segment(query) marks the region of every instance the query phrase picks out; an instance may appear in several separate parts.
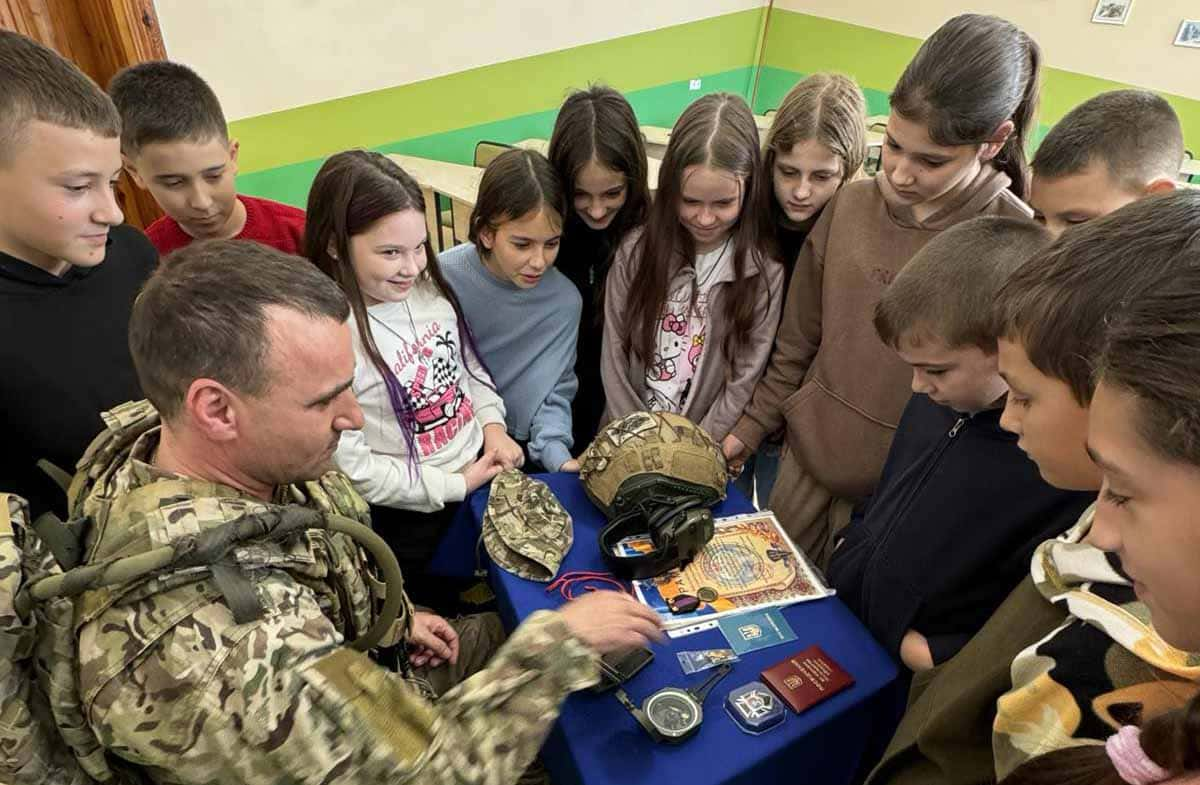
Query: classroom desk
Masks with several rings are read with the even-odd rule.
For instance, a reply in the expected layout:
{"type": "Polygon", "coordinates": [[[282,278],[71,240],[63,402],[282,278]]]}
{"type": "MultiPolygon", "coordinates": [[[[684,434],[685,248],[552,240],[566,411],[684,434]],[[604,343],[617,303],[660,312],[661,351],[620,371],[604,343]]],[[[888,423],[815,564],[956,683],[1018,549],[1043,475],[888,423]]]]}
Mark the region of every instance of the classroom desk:
{"type": "MultiPolygon", "coordinates": [[[[783,613],[796,633],[797,640],[744,655],[704,702],[704,721],[697,735],[677,747],[655,744],[611,695],[577,694],[569,698],[541,754],[556,784],[623,785],[627,783],[687,783],[691,785],[755,785],[782,781],[822,785],[842,785],[852,779],[868,739],[881,730],[871,724],[880,716],[890,716],[897,666],[835,596],[786,608],[783,613]],[[742,733],[725,713],[722,704],[729,690],[758,678],[759,671],[816,642],[855,677],[856,685],[799,715],[789,713],[782,726],[758,737],[742,733]]],[[[574,518],[574,543],[559,572],[604,569],[596,541],[604,517],[587,498],[576,474],[540,475],[574,518]]],[[[709,673],[684,676],[674,654],[678,651],[728,646],[719,630],[710,630],[654,646],[655,660],[625,686],[637,704],[657,689],[668,685],[695,686],[709,673]]],[[[487,499],[486,488],[471,495],[446,535],[431,566],[436,573],[459,574],[474,569],[479,526],[487,499]]],[[[494,566],[481,549],[502,618],[509,629],[537,609],[557,607],[563,602],[557,592],[547,593],[543,584],[521,579],[494,566]]],[[[749,502],[730,485],[730,498],[716,508],[718,516],[753,511],[749,502]]]]}
{"type": "MultiPolygon", "coordinates": [[[[647,182],[651,195],[657,191],[661,163],[661,158],[647,153],[647,182]]],[[[537,151],[545,156],[548,152],[549,143],[546,139],[531,138],[516,142],[515,147],[537,151]]]]}
{"type": "MultiPolygon", "coordinates": [[[[483,172],[482,168],[407,155],[392,154],[388,157],[416,179],[419,185],[451,199],[454,208],[459,211],[456,215],[470,212],[477,199],[479,185],[483,172]]],[[[647,181],[652,194],[657,190],[661,160],[648,156],[647,181]]],[[[528,139],[517,143],[518,147],[537,150],[540,145],[549,145],[544,139],[528,139]]]]}
{"type": "Polygon", "coordinates": [[[476,200],[483,168],[408,155],[392,154],[387,157],[395,162],[416,180],[419,185],[430,188],[440,194],[473,206],[476,200]]]}

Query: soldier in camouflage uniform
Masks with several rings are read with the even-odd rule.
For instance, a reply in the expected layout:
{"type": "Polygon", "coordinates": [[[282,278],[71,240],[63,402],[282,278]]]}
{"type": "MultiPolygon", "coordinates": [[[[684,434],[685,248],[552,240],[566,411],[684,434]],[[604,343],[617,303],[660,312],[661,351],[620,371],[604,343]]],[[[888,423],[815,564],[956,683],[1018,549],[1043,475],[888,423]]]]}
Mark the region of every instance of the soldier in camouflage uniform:
{"type": "MultiPolygon", "coordinates": [[[[240,546],[232,565],[253,591],[232,591],[226,570],[216,567],[87,592],[76,602],[80,685],[84,714],[103,746],[159,783],[512,783],[535,757],[565,695],[597,681],[597,655],[646,643],[660,634],[654,614],[620,593],[602,591],[528,618],[482,670],[431,701],[405,680],[343,644],[370,625],[378,591],[359,549],[343,535],[310,530],[305,537],[240,546]]],[[[255,243],[216,240],[182,249],[151,278],[133,311],[130,344],[143,388],[153,404],[128,404],[105,415],[109,427],[88,450],[72,488],[72,513],[91,516],[86,563],[154,547],[250,513],[293,503],[366,521],[367,508],[342,475],[325,471],[342,430],[362,427],[362,415],[350,389],[354,363],[346,302],[331,280],[301,261],[255,243]]],[[[438,617],[413,611],[406,603],[396,634],[427,665],[464,658],[454,627],[438,617]]]]}

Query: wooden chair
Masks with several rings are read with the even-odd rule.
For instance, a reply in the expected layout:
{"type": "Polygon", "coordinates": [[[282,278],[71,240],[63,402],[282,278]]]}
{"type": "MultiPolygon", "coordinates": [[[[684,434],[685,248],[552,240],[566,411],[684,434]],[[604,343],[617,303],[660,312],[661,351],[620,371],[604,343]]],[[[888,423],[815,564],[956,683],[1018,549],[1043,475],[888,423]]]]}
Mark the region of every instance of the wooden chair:
{"type": "Polygon", "coordinates": [[[451,202],[452,222],[451,220],[453,240],[455,244],[465,243],[469,241],[470,218],[473,206],[454,198],[451,202]]]}
{"type": "Polygon", "coordinates": [[[490,162],[504,152],[513,148],[513,146],[508,144],[484,140],[477,143],[474,152],[474,165],[477,167],[485,168],[490,162]]]}
{"type": "Polygon", "coordinates": [[[422,192],[425,202],[425,214],[428,236],[428,241],[436,252],[440,253],[454,245],[453,232],[450,223],[452,219],[450,215],[439,216],[437,196],[431,188],[422,187],[422,192]]]}

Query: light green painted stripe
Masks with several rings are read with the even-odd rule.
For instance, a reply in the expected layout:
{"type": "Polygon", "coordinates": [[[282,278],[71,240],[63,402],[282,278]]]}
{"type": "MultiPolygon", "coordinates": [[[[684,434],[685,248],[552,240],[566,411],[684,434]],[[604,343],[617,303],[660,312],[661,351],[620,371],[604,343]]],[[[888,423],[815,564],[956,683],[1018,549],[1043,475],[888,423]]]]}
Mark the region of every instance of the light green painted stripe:
{"type": "MultiPolygon", "coordinates": [[[[382,152],[394,152],[462,163],[472,163],[475,144],[481,140],[512,143],[528,138],[549,138],[558,109],[552,109],[421,137],[393,141],[374,147],[382,152]]],[[[691,91],[687,80],[625,93],[642,124],[670,126],[687,105],[701,95],[710,92],[726,91],[744,95],[749,91],[754,68],[746,67],[715,74],[702,75],[702,90],[691,91]]],[[[303,207],[312,181],[325,156],[301,162],[239,175],[237,182],[239,192],[268,198],[303,207]]]]}
{"type": "Polygon", "coordinates": [[[474,69],[409,84],[232,122],[230,132],[242,142],[241,164],[247,173],[312,159],[351,147],[373,147],[556,108],[569,90],[598,80],[626,92],[684,80],[704,74],[721,73],[751,66],[763,9],[753,9],[474,69]]]}
{"type": "MultiPolygon", "coordinates": [[[[780,90],[783,83],[804,74],[822,70],[839,71],[853,76],[864,89],[873,113],[883,113],[873,93],[887,95],[921,43],[919,39],[810,15],[776,9],[772,15],[764,57],[764,78],[760,83],[758,111],[775,106],[787,89],[780,90]],[[768,103],[762,85],[767,81],[773,81],[767,91],[776,96],[776,104],[768,103]]],[[[1045,68],[1043,75],[1039,137],[1073,107],[1101,92],[1131,87],[1123,83],[1055,68],[1045,68]]],[[[1188,148],[1200,153],[1200,102],[1183,96],[1160,92],[1179,114],[1188,148]]]]}

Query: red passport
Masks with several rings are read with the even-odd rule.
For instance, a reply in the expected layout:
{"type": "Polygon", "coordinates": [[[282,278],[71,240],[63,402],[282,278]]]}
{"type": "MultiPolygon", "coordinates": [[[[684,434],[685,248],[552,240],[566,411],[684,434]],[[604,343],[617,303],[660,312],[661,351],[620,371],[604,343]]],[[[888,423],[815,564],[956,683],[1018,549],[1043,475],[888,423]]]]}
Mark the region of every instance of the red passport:
{"type": "Polygon", "coordinates": [[[814,645],[761,672],[761,679],[794,711],[798,713],[854,684],[853,677],[829,657],[819,646],[814,645]]]}

